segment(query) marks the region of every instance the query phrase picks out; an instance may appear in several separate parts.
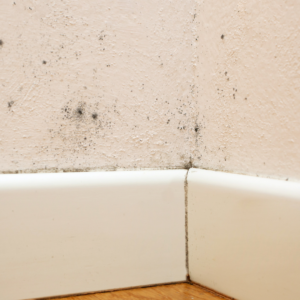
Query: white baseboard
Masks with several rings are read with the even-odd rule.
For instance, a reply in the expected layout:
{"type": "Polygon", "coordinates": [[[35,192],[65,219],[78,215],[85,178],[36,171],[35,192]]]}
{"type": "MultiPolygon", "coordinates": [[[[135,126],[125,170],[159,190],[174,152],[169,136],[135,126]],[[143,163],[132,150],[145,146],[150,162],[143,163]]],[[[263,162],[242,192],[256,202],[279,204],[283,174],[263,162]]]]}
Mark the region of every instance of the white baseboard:
{"type": "Polygon", "coordinates": [[[189,255],[189,269],[191,280],[240,300],[300,300],[300,184],[296,183],[202,170],[190,169],[188,177],[188,223],[189,255]]]}
{"type": "Polygon", "coordinates": [[[17,300],[105,290],[136,286],[182,281],[186,279],[185,254],[185,225],[184,182],[187,170],[164,171],[106,172],[89,173],[35,174],[0,175],[0,300],[17,300]]]}
{"type": "MultiPolygon", "coordinates": [[[[17,300],[57,296],[182,281],[186,280],[185,255],[185,196],[184,189],[186,170],[136,171],[81,173],[0,175],[0,300],[17,300]]],[[[300,184],[288,182],[210,171],[191,169],[188,176],[188,215],[189,271],[191,280],[240,300],[300,300],[299,280],[300,276],[300,184]]]]}

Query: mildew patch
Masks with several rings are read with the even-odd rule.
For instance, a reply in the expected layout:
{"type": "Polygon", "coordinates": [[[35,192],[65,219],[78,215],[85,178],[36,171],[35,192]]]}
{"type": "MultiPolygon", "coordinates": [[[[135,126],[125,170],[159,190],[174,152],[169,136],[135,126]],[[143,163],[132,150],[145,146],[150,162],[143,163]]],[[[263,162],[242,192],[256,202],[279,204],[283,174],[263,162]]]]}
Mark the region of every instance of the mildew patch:
{"type": "Polygon", "coordinates": [[[9,101],[8,103],[8,107],[11,108],[13,106],[14,102],[15,101],[9,101]]]}
{"type": "Polygon", "coordinates": [[[146,166],[142,166],[138,167],[137,166],[129,168],[122,168],[117,165],[105,165],[107,166],[92,167],[72,168],[74,167],[66,168],[49,168],[45,167],[45,168],[30,169],[8,170],[1,171],[0,174],[24,174],[33,173],[31,174],[38,173],[67,173],[88,172],[100,172],[125,171],[156,170],[182,170],[184,166],[180,165],[164,167],[150,168],[146,166]]]}
{"type": "Polygon", "coordinates": [[[72,100],[64,105],[61,110],[63,115],[62,120],[68,120],[71,122],[77,122],[77,125],[80,124],[83,126],[87,126],[93,123],[94,128],[101,129],[107,128],[111,128],[112,124],[111,118],[108,115],[109,110],[101,109],[100,107],[100,103],[98,102],[91,104],[86,103],[88,102],[82,101],[77,102],[72,100]]]}
{"type": "MultiPolygon", "coordinates": [[[[102,106],[101,106],[99,102],[92,103],[88,103],[84,101],[69,100],[61,109],[61,117],[54,119],[58,126],[55,128],[49,130],[52,140],[56,140],[58,139],[68,146],[63,149],[63,153],[78,153],[93,152],[96,150],[96,146],[99,142],[99,139],[103,139],[108,132],[113,128],[113,122],[109,110],[102,106]]],[[[46,151],[45,147],[42,151],[46,151]]],[[[55,151],[55,149],[51,149],[51,151],[55,151]]]]}
{"type": "Polygon", "coordinates": [[[183,168],[187,170],[190,170],[188,169],[193,168],[193,160],[191,156],[190,156],[189,160],[186,162],[184,164],[183,168]]]}
{"type": "Polygon", "coordinates": [[[105,34],[100,34],[99,39],[99,40],[103,41],[106,36],[105,34]]]}
{"type": "Polygon", "coordinates": [[[82,117],[84,113],[84,111],[82,107],[78,107],[75,112],[77,113],[75,114],[79,117],[82,117]]]}

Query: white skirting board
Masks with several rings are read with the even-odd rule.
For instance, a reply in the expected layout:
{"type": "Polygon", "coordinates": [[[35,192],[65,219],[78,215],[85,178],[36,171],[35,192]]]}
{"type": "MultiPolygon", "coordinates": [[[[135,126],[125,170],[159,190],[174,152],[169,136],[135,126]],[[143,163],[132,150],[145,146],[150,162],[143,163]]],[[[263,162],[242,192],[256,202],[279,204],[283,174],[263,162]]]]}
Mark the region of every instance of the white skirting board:
{"type": "Polygon", "coordinates": [[[191,280],[240,300],[300,300],[300,184],[296,183],[195,169],[190,169],[188,176],[188,230],[189,252],[189,269],[191,280]]]}
{"type": "Polygon", "coordinates": [[[0,300],[18,300],[123,288],[128,287],[182,281],[186,279],[185,254],[185,207],[184,182],[187,170],[173,170],[169,171],[139,171],[39,174],[0,175],[0,300]]]}
{"type": "MultiPolygon", "coordinates": [[[[136,171],[0,175],[0,300],[18,300],[57,296],[138,286],[184,281],[186,277],[185,258],[185,196],[184,189],[186,170],[136,171]]],[[[194,169],[190,169],[188,177],[188,217],[189,271],[191,280],[240,300],[300,300],[300,184],[240,175],[194,169]]]]}

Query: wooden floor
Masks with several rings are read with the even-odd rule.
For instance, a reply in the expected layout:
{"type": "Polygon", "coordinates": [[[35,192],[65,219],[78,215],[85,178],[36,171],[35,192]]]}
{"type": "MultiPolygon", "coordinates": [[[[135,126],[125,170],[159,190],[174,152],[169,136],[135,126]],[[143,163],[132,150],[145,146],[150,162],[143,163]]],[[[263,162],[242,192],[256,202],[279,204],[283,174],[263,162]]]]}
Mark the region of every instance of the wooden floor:
{"type": "Polygon", "coordinates": [[[184,283],[179,283],[181,284],[177,284],[158,286],[145,288],[141,288],[109,292],[78,296],[74,296],[56,299],[52,300],[193,300],[217,300],[224,299],[213,294],[197,286],[192,285],[184,283]]]}

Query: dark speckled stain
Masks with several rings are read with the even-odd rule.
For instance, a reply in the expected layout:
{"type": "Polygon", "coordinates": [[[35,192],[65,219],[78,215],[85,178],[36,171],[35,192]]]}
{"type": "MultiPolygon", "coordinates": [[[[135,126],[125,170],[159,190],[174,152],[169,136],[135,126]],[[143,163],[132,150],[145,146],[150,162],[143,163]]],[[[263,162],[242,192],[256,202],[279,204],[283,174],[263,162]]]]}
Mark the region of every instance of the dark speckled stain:
{"type": "Polygon", "coordinates": [[[82,108],[80,107],[79,106],[76,110],[76,112],[78,116],[82,116],[83,114],[84,113],[82,108]]]}
{"type": "MultiPolygon", "coordinates": [[[[110,107],[103,107],[100,102],[92,103],[88,103],[84,101],[78,101],[70,100],[61,108],[62,116],[57,121],[59,120],[59,127],[50,129],[49,130],[52,139],[58,138],[72,147],[68,147],[64,152],[80,153],[88,151],[94,151],[96,146],[96,140],[103,139],[107,133],[109,131],[113,128],[114,124],[110,116],[107,112],[110,112],[110,107]],[[105,128],[106,132],[103,132],[105,128]]],[[[115,113],[118,113],[116,103],[113,107],[115,113]]]]}
{"type": "Polygon", "coordinates": [[[8,107],[11,108],[14,103],[14,101],[9,101],[8,103],[8,107]]]}
{"type": "Polygon", "coordinates": [[[225,37],[223,33],[221,36],[221,39],[225,39],[223,38],[225,37]]]}
{"type": "Polygon", "coordinates": [[[191,156],[189,160],[189,161],[184,164],[184,169],[190,170],[188,169],[193,168],[193,164],[191,156]]]}
{"type": "Polygon", "coordinates": [[[0,40],[0,46],[3,46],[4,43],[3,40],[0,40]]]}
{"type": "Polygon", "coordinates": [[[45,64],[47,63],[44,59],[42,63],[45,64]]]}

